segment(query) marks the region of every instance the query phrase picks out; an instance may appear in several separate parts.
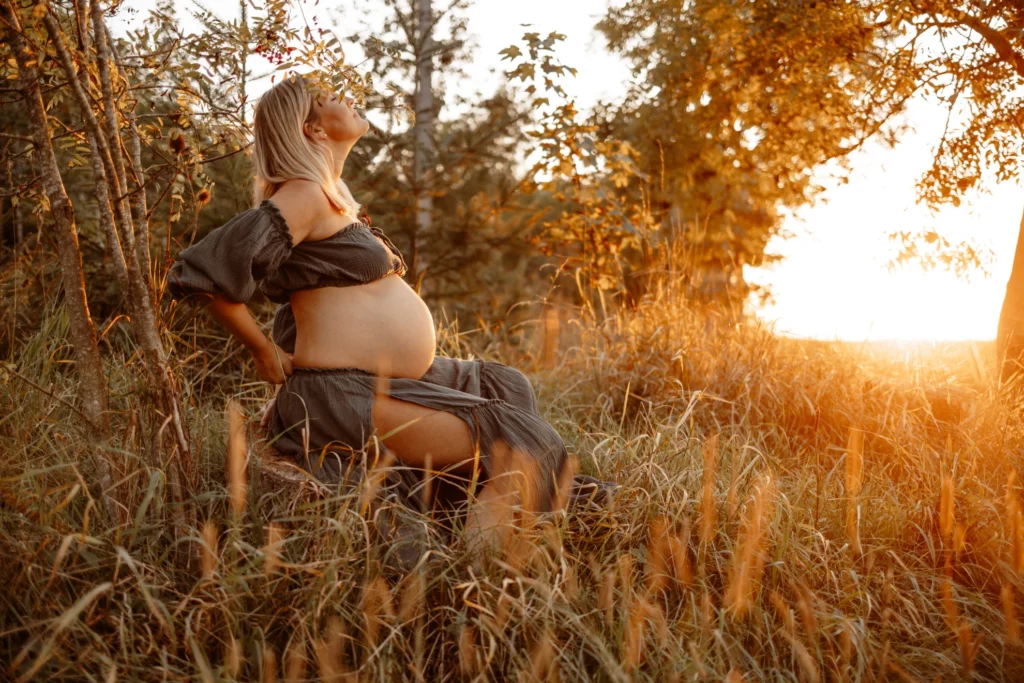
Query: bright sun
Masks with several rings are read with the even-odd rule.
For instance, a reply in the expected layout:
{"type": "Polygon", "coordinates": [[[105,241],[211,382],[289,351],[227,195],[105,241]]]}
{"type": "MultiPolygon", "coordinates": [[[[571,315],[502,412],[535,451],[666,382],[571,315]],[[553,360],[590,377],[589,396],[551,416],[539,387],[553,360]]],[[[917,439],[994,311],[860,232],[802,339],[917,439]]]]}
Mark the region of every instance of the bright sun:
{"type": "Polygon", "coordinates": [[[1024,200],[1024,192],[1015,185],[991,185],[989,194],[974,197],[969,204],[943,209],[937,216],[915,204],[914,184],[931,159],[930,145],[939,137],[944,119],[940,111],[919,103],[911,111],[917,132],[892,149],[869,145],[852,160],[854,173],[848,184],[829,187],[826,202],[807,208],[786,223],[796,237],[771,243],[769,251],[785,255],[784,261],[771,269],[748,271],[749,280],[771,286],[776,302],[758,313],[762,320],[774,322],[777,332],[802,337],[850,340],[989,340],[995,337],[999,312],[1015,248],[1024,200]],[[988,278],[977,272],[965,281],[946,271],[926,272],[916,264],[889,272],[888,263],[896,249],[886,236],[897,230],[917,232],[930,228],[955,241],[971,239],[993,251],[988,278]]]}

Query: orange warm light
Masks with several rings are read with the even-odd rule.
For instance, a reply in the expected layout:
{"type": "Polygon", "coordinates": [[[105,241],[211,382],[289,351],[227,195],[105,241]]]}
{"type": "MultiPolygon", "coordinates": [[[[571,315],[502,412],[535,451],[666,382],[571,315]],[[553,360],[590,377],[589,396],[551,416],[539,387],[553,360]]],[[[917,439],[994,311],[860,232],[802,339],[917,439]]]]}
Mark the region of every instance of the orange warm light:
{"type": "Polygon", "coordinates": [[[771,243],[768,250],[785,255],[784,261],[768,270],[747,270],[748,280],[770,286],[776,302],[758,311],[759,318],[773,324],[780,334],[828,340],[994,340],[999,313],[1017,241],[1024,194],[1020,188],[1007,185],[990,187],[991,194],[973,198],[969,205],[944,208],[934,215],[914,203],[915,168],[891,171],[884,181],[873,170],[883,162],[866,158],[866,171],[828,192],[828,201],[803,211],[787,225],[797,236],[771,243]],[[891,270],[888,263],[898,250],[887,235],[896,231],[916,232],[933,228],[954,242],[970,239],[993,253],[988,277],[979,271],[965,280],[948,271],[923,269],[918,263],[891,270]]]}

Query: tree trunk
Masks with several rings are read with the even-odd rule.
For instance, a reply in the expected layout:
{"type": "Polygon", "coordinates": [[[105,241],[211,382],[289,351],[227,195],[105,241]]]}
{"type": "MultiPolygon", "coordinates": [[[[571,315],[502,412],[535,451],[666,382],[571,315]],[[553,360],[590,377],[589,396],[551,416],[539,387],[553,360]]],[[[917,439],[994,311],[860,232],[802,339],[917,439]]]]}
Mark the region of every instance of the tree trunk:
{"type": "Polygon", "coordinates": [[[43,20],[63,70],[77,102],[86,126],[86,135],[90,150],[90,156],[95,184],[99,220],[105,239],[109,256],[123,296],[131,297],[131,290],[127,267],[111,207],[106,170],[112,170],[113,166],[107,153],[105,142],[96,119],[93,113],[87,92],[88,82],[76,66],[68,48],[61,28],[53,14],[44,15],[43,20]]]}
{"type": "MultiPolygon", "coordinates": [[[[18,17],[9,1],[0,5],[0,13],[7,28],[6,35],[17,63],[19,86],[29,114],[28,118],[33,140],[33,159],[47,198],[55,227],[62,272],[63,288],[79,382],[79,394],[87,424],[87,437],[93,445],[107,440],[110,435],[105,377],[98,348],[98,337],[89,311],[73,208],[66,192],[53,151],[47,113],[42,99],[36,66],[37,56],[27,49],[18,17]]],[[[109,464],[99,450],[93,449],[93,456],[102,489],[106,492],[111,491],[112,481],[109,464]]],[[[109,515],[115,513],[107,501],[109,515]]]]}
{"type": "MultiPolygon", "coordinates": [[[[154,393],[158,421],[164,424],[171,456],[166,463],[152,463],[164,467],[176,505],[172,510],[181,531],[187,526],[188,518],[181,504],[185,499],[182,480],[191,476],[191,454],[177,400],[177,392],[162,344],[151,288],[148,269],[142,265],[147,262],[132,245],[135,240],[135,227],[131,221],[145,220],[144,188],[140,185],[142,171],[138,151],[138,139],[134,119],[128,117],[133,150],[128,162],[136,183],[135,198],[131,203],[131,215],[127,209],[127,173],[122,155],[113,151],[121,148],[119,111],[114,100],[106,28],[101,13],[93,12],[93,42],[97,51],[97,65],[102,86],[103,104],[107,118],[107,137],[85,89],[87,85],[72,59],[60,24],[52,14],[43,15],[43,20],[80,109],[90,149],[100,211],[100,221],[109,242],[117,247],[112,253],[115,272],[121,281],[128,304],[135,339],[142,348],[150,386],[154,393]]],[[[82,52],[83,66],[89,56],[82,52]]],[[[139,228],[145,233],[146,225],[139,228]]]]}
{"type": "Polygon", "coordinates": [[[432,87],[433,59],[432,20],[431,0],[418,0],[417,11],[416,79],[414,103],[415,110],[413,178],[416,203],[416,221],[412,244],[412,263],[413,277],[418,281],[428,264],[422,253],[422,243],[430,237],[432,226],[432,200],[429,169],[433,158],[433,110],[434,104],[432,87]]]}
{"type": "Polygon", "coordinates": [[[1000,377],[1004,381],[1024,368],[1024,215],[1022,215],[1012,268],[999,318],[997,337],[997,361],[1001,367],[1000,377]]]}
{"type": "Polygon", "coordinates": [[[93,6],[93,38],[108,132],[107,146],[110,150],[116,177],[107,180],[120,191],[120,233],[126,257],[130,290],[129,301],[134,337],[142,349],[150,386],[155,395],[156,412],[163,425],[158,431],[166,433],[169,457],[162,464],[167,475],[173,499],[178,504],[171,509],[179,530],[183,534],[191,522],[191,515],[184,507],[186,486],[194,474],[191,450],[178,400],[178,390],[163,346],[148,265],[148,244],[144,256],[136,246],[136,234],[148,235],[148,220],[145,214],[144,189],[144,175],[139,150],[138,133],[133,114],[126,113],[133,151],[126,161],[120,151],[121,147],[119,111],[113,95],[113,76],[118,73],[111,69],[111,55],[116,58],[98,1],[93,6]],[[128,193],[127,179],[129,171],[135,185],[136,198],[131,203],[131,211],[126,210],[128,193]],[[133,225],[132,217],[145,223],[133,225]]]}

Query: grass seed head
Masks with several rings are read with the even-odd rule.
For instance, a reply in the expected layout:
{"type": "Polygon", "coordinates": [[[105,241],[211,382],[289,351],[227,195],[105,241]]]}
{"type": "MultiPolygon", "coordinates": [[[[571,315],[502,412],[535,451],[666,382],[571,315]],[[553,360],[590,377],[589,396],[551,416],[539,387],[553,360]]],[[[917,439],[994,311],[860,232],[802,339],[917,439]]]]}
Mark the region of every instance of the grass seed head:
{"type": "Polygon", "coordinates": [[[614,570],[609,569],[595,573],[595,577],[600,580],[601,585],[598,597],[598,607],[604,612],[606,624],[610,629],[614,622],[615,587],[616,583],[616,575],[614,570]]]}
{"type": "Polygon", "coordinates": [[[726,605],[732,609],[733,616],[741,620],[748,612],[759,582],[764,560],[764,550],[763,545],[767,536],[767,526],[771,518],[774,495],[774,483],[770,477],[766,476],[761,478],[753,496],[740,538],[739,552],[735,553],[730,579],[725,598],[726,605]]]}
{"type": "Polygon", "coordinates": [[[239,405],[233,400],[228,402],[227,412],[229,429],[227,451],[227,468],[228,488],[230,504],[233,512],[236,516],[241,516],[245,509],[247,492],[246,469],[246,445],[245,426],[239,405]]]}
{"type": "Polygon", "coordinates": [[[818,636],[818,622],[814,612],[813,603],[813,594],[805,583],[801,580],[794,584],[794,588],[797,594],[797,607],[799,611],[805,634],[809,642],[813,643],[817,642],[818,636]]]}
{"type": "Polygon", "coordinates": [[[641,664],[643,656],[644,634],[646,615],[642,599],[639,599],[631,608],[626,619],[626,626],[623,636],[621,656],[623,667],[626,671],[633,671],[641,664]]]}
{"type": "Polygon", "coordinates": [[[267,527],[267,542],[263,549],[264,563],[264,573],[268,577],[274,574],[280,566],[281,560],[282,545],[284,538],[284,529],[279,525],[275,523],[270,523],[267,527]]]}
{"type": "Polygon", "coordinates": [[[241,647],[234,634],[229,631],[225,651],[225,669],[229,675],[233,678],[237,677],[241,667],[241,647]]]}
{"type": "Polygon", "coordinates": [[[682,536],[671,536],[668,540],[669,551],[673,575],[676,581],[683,587],[689,587],[693,581],[693,574],[686,537],[682,536]]]}
{"type": "Polygon", "coordinates": [[[648,593],[653,594],[663,590],[668,580],[667,570],[669,563],[669,541],[666,522],[663,516],[657,516],[650,525],[645,568],[645,575],[648,593]]]}
{"type": "Polygon", "coordinates": [[[341,621],[338,617],[332,617],[329,622],[326,637],[314,642],[314,651],[321,680],[325,682],[338,683],[346,678],[346,671],[342,660],[343,650],[344,628],[341,621]]]}
{"type": "Polygon", "coordinates": [[[965,620],[960,623],[957,632],[957,637],[959,645],[961,657],[961,669],[962,675],[966,678],[970,678],[974,669],[974,664],[983,636],[982,634],[974,635],[969,623],[965,620]]]}
{"type": "Polygon", "coordinates": [[[960,621],[958,611],[952,595],[952,580],[948,577],[944,577],[940,582],[940,586],[941,598],[944,610],[947,626],[954,632],[958,631],[960,621]]]}
{"type": "Polygon", "coordinates": [[[1003,610],[1005,626],[1006,638],[1008,642],[1014,645],[1020,645],[1020,625],[1017,617],[1013,584],[1004,582],[1001,589],[1001,599],[1003,610]]]}
{"type": "Polygon", "coordinates": [[[203,539],[202,554],[202,575],[204,580],[212,580],[218,563],[218,530],[212,521],[207,521],[203,523],[202,532],[203,539]]]}
{"type": "Polygon", "coordinates": [[[386,581],[379,576],[366,584],[362,601],[362,609],[366,627],[366,640],[369,647],[374,648],[378,641],[379,630],[385,622],[385,617],[394,617],[394,611],[391,598],[390,590],[386,581]]]}
{"type": "Polygon", "coordinates": [[[714,496],[715,492],[716,472],[718,457],[718,442],[719,438],[716,433],[705,441],[703,449],[703,478],[700,507],[701,520],[700,535],[702,545],[706,547],[710,545],[713,539],[716,525],[717,510],[714,496]]]}
{"type": "Polygon", "coordinates": [[[940,490],[940,532],[948,547],[951,543],[954,527],[954,485],[951,473],[943,473],[940,490]]]}
{"type": "Polygon", "coordinates": [[[278,679],[278,666],[277,657],[273,648],[264,642],[262,650],[262,683],[276,683],[278,679]]]}
{"type": "Polygon", "coordinates": [[[551,628],[547,626],[532,648],[530,655],[530,665],[528,681],[540,681],[550,678],[557,678],[556,663],[556,646],[555,635],[551,628]]]}
{"type": "Polygon", "coordinates": [[[307,665],[307,659],[305,653],[305,646],[303,642],[299,641],[292,641],[289,645],[285,658],[285,679],[286,683],[299,683],[305,680],[305,676],[307,665]]]}
{"type": "Polygon", "coordinates": [[[860,510],[860,503],[859,498],[862,482],[863,456],[863,444],[864,438],[863,431],[859,428],[850,428],[846,453],[846,477],[845,481],[847,502],[846,524],[848,541],[853,552],[858,556],[862,554],[862,550],[859,532],[860,510]]]}
{"type": "Polygon", "coordinates": [[[476,637],[476,633],[473,625],[465,624],[460,631],[458,645],[458,653],[459,669],[463,676],[468,677],[472,677],[477,672],[476,637]]]}
{"type": "Polygon", "coordinates": [[[416,571],[406,577],[400,600],[398,616],[402,622],[406,622],[419,615],[422,610],[426,588],[426,580],[423,571],[416,571]]]}

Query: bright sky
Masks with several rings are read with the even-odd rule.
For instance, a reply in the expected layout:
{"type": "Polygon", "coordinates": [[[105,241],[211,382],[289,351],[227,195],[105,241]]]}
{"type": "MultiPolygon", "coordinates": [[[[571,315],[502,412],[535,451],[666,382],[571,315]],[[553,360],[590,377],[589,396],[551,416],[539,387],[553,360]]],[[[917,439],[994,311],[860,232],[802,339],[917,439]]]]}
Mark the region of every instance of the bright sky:
{"type": "MultiPolygon", "coordinates": [[[[958,208],[948,207],[935,216],[915,203],[914,183],[930,161],[930,147],[937,139],[945,119],[942,110],[916,102],[908,115],[917,130],[892,150],[869,144],[853,160],[853,175],[848,184],[830,187],[823,200],[787,219],[786,228],[797,236],[771,242],[770,251],[784,255],[786,260],[769,270],[748,271],[748,279],[771,286],[776,302],[758,314],[779,332],[804,337],[851,340],[882,339],[992,339],[1014,251],[1024,199],[1024,188],[1006,185],[989,187],[990,194],[975,197],[958,208]],[[978,275],[965,282],[946,272],[925,272],[915,266],[889,273],[887,264],[896,251],[886,236],[895,229],[916,232],[930,227],[956,239],[972,238],[995,252],[988,279],[978,275]]],[[[476,0],[468,14],[468,28],[476,38],[477,56],[469,66],[468,91],[492,92],[502,79],[499,50],[519,40],[525,31],[566,34],[558,55],[563,62],[578,69],[578,76],[565,86],[583,108],[600,98],[616,99],[631,77],[625,65],[606,51],[592,26],[604,13],[608,0],[574,0],[565,3],[548,0],[476,0]]],[[[371,13],[386,11],[380,0],[346,0],[332,4],[325,0],[320,6],[360,7],[371,13]]],[[[350,25],[339,32],[343,35],[351,31],[350,25]]]]}

